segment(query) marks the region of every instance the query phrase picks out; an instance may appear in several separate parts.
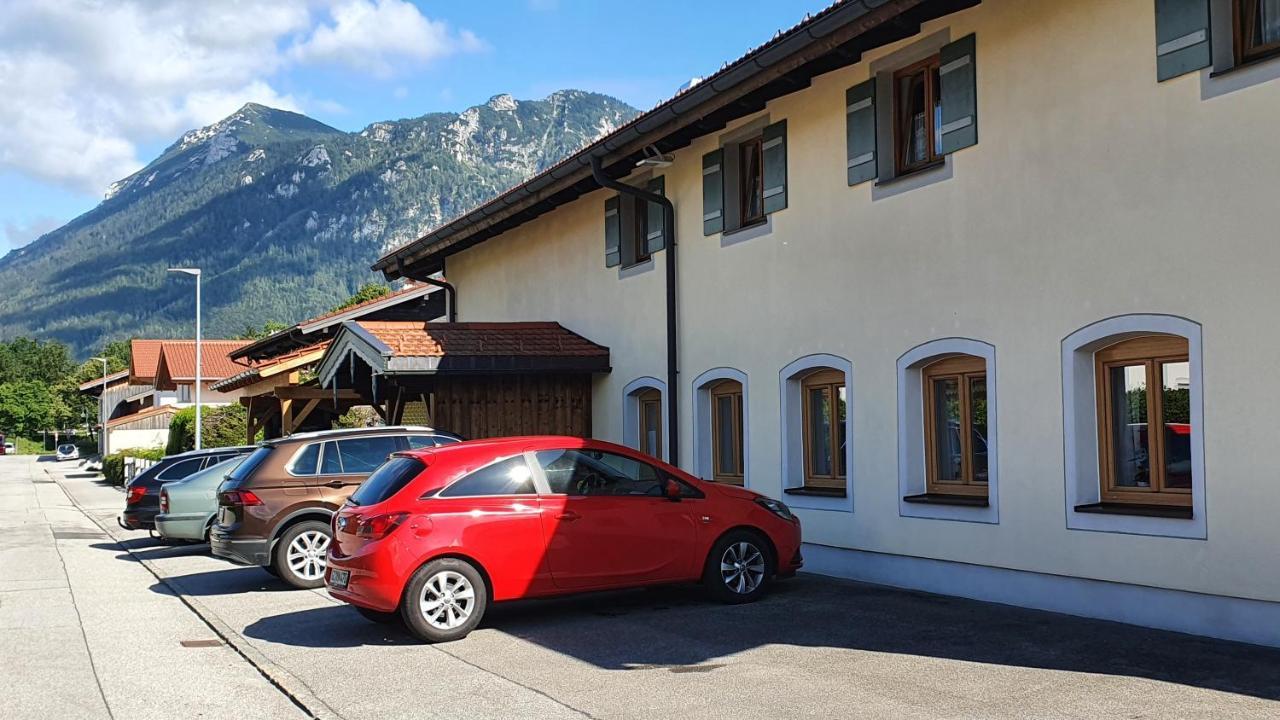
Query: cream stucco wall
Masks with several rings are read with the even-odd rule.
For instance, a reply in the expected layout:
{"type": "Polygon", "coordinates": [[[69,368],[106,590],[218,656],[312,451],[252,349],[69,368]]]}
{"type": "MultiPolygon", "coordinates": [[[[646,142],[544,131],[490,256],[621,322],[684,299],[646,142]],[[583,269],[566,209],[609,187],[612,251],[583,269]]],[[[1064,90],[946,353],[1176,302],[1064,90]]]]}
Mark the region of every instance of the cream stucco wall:
{"type": "MultiPolygon", "coordinates": [[[[1280,79],[1225,92],[1228,80],[1195,73],[1159,85],[1155,79],[1153,4],[1148,0],[1089,0],[1073,3],[986,0],[982,5],[928,24],[919,36],[868,54],[860,64],[816,78],[809,89],[772,101],[762,115],[788,121],[789,207],[771,216],[771,233],[726,246],[701,232],[701,155],[718,145],[713,134],[680,151],[664,174],[677,210],[679,256],[681,465],[692,469],[693,378],[714,367],[732,367],[748,375],[750,472],[752,488],[778,497],[782,488],[779,370],[804,354],[827,353],[848,359],[853,366],[853,512],[801,510],[807,540],[821,545],[1280,602],[1275,548],[1280,546],[1280,485],[1273,464],[1280,385],[1270,381],[1280,357],[1280,336],[1269,316],[1280,304],[1280,248],[1274,211],[1280,180],[1280,79]],[[1070,333],[1103,318],[1131,313],[1163,313],[1189,318],[1202,326],[1207,539],[1174,539],[1066,529],[1061,343],[1070,333]],[[998,360],[999,522],[993,524],[899,517],[896,359],[915,345],[943,337],[968,337],[994,345],[998,360]],[[843,92],[868,76],[868,64],[939,30],[955,38],[976,31],[980,143],[950,157],[944,178],[925,184],[846,187],[843,92]]],[[[447,260],[447,275],[460,289],[460,320],[555,320],[612,350],[613,373],[595,382],[594,427],[599,438],[622,439],[622,387],[639,376],[665,377],[663,264],[625,279],[603,264],[603,204],[609,193],[599,191],[447,260]]]]}

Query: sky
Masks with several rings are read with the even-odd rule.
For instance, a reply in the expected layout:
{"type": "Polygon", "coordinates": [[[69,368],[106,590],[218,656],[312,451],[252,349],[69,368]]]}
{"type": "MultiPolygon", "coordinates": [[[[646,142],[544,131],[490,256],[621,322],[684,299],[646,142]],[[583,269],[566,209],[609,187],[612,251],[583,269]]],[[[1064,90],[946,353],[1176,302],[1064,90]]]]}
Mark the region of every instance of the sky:
{"type": "Polygon", "coordinates": [[[606,0],[201,0],[3,0],[0,28],[0,256],[96,206],[111,183],[141,168],[187,130],[216,122],[250,101],[303,113],[342,130],[358,130],[372,122],[442,111],[458,112],[500,93],[533,100],[565,88],[603,92],[645,110],[694,77],[705,75],[829,4],[830,0],[649,0],[642,4],[606,0]]]}

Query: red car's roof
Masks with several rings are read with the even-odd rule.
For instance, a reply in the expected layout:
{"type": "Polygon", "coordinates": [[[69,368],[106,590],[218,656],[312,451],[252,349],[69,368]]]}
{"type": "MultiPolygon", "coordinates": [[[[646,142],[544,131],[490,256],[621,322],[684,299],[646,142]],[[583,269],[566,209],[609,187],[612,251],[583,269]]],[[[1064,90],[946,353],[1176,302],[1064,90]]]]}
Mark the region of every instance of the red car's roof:
{"type": "Polygon", "coordinates": [[[447,456],[458,454],[516,452],[527,450],[585,447],[616,451],[625,454],[635,454],[634,449],[604,441],[571,436],[544,435],[479,439],[407,451],[398,454],[418,456],[425,460],[433,455],[440,454],[447,456]]]}

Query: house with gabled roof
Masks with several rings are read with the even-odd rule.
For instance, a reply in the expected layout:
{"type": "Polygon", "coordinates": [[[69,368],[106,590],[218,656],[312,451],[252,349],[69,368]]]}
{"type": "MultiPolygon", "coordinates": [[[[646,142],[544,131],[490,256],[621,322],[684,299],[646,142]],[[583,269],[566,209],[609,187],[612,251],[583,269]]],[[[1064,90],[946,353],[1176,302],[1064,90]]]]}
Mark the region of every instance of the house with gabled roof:
{"type": "MultiPolygon", "coordinates": [[[[1280,405],[1280,387],[1266,381],[1280,352],[1280,336],[1265,319],[1280,303],[1274,196],[1280,184],[1280,24],[1271,3],[1235,0],[1029,2],[1025,0],[844,0],[818,12],[539,174],[385,255],[373,267],[391,281],[445,273],[455,289],[457,324],[552,322],[611,351],[610,370],[589,375],[590,434],[633,446],[716,482],[746,487],[785,501],[804,523],[806,568],[840,577],[1280,646],[1280,573],[1271,572],[1280,531],[1264,510],[1280,503],[1269,460],[1269,409],[1280,405]]],[[[442,380],[443,357],[418,357],[366,328],[345,327],[320,364],[325,385],[399,406],[399,389],[442,380]]],[[[422,327],[411,347],[428,347],[434,328],[422,327]]]]}

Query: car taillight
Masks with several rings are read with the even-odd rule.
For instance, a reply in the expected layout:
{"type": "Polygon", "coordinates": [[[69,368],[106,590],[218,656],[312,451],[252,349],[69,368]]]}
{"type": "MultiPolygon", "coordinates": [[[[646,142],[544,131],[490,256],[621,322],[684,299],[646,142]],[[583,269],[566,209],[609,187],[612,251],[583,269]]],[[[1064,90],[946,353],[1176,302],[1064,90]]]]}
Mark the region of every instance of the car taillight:
{"type": "Polygon", "coordinates": [[[358,522],[356,532],[357,537],[369,539],[380,539],[388,535],[408,517],[408,513],[401,512],[380,515],[369,518],[361,518],[358,522]]]}
{"type": "Polygon", "coordinates": [[[146,486],[133,486],[128,489],[128,494],[126,500],[126,504],[129,505],[136,504],[142,500],[146,493],[146,486]]]}
{"type": "Polygon", "coordinates": [[[167,514],[169,510],[169,498],[166,490],[162,490],[160,496],[160,509],[161,513],[167,514]]]}
{"type": "Polygon", "coordinates": [[[263,504],[260,498],[254,493],[248,490],[234,490],[223,493],[223,497],[226,505],[255,506],[259,506],[263,504]]]}

